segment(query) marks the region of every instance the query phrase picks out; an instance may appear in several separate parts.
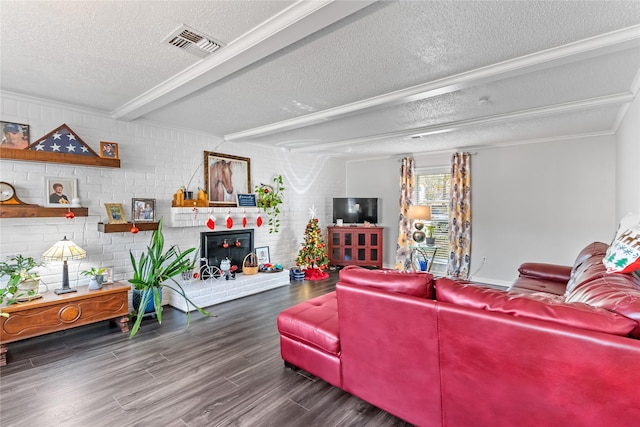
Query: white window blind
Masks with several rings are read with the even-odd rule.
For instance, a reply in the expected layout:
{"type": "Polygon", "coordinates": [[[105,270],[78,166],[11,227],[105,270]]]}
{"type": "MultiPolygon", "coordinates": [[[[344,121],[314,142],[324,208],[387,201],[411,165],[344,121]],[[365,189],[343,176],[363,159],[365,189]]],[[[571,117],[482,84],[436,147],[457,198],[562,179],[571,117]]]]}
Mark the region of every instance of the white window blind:
{"type": "Polygon", "coordinates": [[[450,173],[434,172],[423,172],[417,171],[416,176],[415,203],[419,205],[427,205],[431,206],[431,212],[432,220],[426,224],[431,224],[436,226],[435,233],[437,251],[435,259],[435,264],[431,272],[441,270],[436,267],[442,266],[446,267],[449,251],[449,215],[450,173]]]}

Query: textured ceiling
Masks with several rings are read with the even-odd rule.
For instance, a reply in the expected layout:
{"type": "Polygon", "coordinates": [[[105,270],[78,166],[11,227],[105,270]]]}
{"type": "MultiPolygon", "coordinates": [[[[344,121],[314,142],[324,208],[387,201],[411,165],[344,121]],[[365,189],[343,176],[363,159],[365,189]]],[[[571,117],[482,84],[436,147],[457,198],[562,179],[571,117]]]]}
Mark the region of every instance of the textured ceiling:
{"type": "Polygon", "coordinates": [[[621,113],[636,94],[640,83],[640,1],[517,1],[473,2],[451,1],[351,2],[215,1],[34,1],[22,2],[0,1],[0,89],[101,110],[118,119],[154,121],[214,134],[239,144],[250,142],[291,150],[362,158],[548,140],[586,135],[614,133],[621,113]],[[184,23],[226,44],[204,60],[162,42],[166,36],[184,23]]]}

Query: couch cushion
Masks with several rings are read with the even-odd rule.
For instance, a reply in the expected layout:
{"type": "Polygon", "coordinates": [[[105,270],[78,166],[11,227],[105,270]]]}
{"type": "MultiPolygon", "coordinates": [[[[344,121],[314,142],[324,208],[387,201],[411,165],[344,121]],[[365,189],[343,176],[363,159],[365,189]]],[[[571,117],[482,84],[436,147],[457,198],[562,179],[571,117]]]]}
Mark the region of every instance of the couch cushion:
{"type": "Polygon", "coordinates": [[[624,336],[628,334],[639,325],[636,321],[619,314],[597,307],[593,307],[583,303],[566,303],[563,297],[544,293],[524,294],[499,290],[471,284],[462,284],[446,278],[435,281],[436,300],[463,306],[507,314],[517,317],[541,320],[578,328],[624,336]]]}
{"type": "Polygon", "coordinates": [[[591,257],[582,262],[578,267],[573,269],[571,278],[568,282],[564,293],[565,297],[575,289],[592,280],[605,276],[607,274],[606,267],[603,265],[602,260],[605,254],[591,257]]]}
{"type": "Polygon", "coordinates": [[[608,244],[600,242],[593,242],[585,247],[577,256],[573,266],[574,271],[579,268],[582,263],[588,259],[595,256],[602,260],[609,246],[608,244]]]}
{"type": "Polygon", "coordinates": [[[561,265],[541,263],[522,263],[518,270],[520,276],[524,276],[529,277],[566,284],[571,275],[571,267],[561,265]]]}
{"type": "Polygon", "coordinates": [[[640,269],[640,223],[625,231],[615,238],[604,257],[603,262],[608,272],[627,273],[640,269]]]}
{"type": "Polygon", "coordinates": [[[298,304],[283,311],[278,315],[277,322],[278,329],[281,334],[320,349],[331,354],[338,355],[340,351],[338,317],[336,295],[335,291],[298,304]]]}
{"type": "MultiPolygon", "coordinates": [[[[640,322],[640,279],[636,279],[630,274],[619,274],[611,273],[582,284],[566,295],[566,302],[579,302],[586,303],[592,306],[605,308],[640,322]]],[[[640,338],[640,325],[630,332],[633,337],[640,338]]]]}
{"type": "Polygon", "coordinates": [[[433,277],[430,273],[416,272],[403,272],[395,270],[371,270],[355,266],[347,266],[340,271],[340,281],[362,286],[368,286],[392,292],[433,299],[433,277]]]}

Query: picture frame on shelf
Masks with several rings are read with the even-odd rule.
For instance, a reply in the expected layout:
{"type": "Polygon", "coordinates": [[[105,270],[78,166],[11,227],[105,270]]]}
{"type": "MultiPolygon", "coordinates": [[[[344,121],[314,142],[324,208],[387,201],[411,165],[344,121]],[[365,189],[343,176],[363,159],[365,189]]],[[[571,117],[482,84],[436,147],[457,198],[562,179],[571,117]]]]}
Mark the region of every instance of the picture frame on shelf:
{"type": "Polygon", "coordinates": [[[113,275],[113,266],[109,266],[105,267],[102,267],[106,270],[103,273],[103,280],[102,284],[111,284],[114,282],[113,275]]]}
{"type": "Polygon", "coordinates": [[[256,247],[255,250],[259,265],[263,264],[267,264],[270,263],[270,258],[269,249],[268,245],[263,247],[256,247]]]}
{"type": "Polygon", "coordinates": [[[123,224],[127,223],[126,217],[122,203],[106,203],[104,204],[109,224],[123,224]]]}
{"type": "Polygon", "coordinates": [[[29,136],[30,129],[29,125],[25,124],[10,122],[0,121],[0,127],[3,133],[0,143],[0,148],[14,149],[18,149],[22,150],[27,148],[30,143],[30,134],[29,136]]]}
{"type": "Polygon", "coordinates": [[[110,158],[117,159],[119,158],[118,149],[118,144],[114,142],[110,142],[100,141],[100,158],[110,158]]]}
{"type": "Polygon", "coordinates": [[[251,193],[250,172],[250,159],[248,158],[204,151],[204,183],[205,183],[209,206],[230,207],[234,207],[238,205],[237,194],[247,194],[251,193]]]}
{"type": "Polygon", "coordinates": [[[155,208],[156,200],[154,199],[132,198],[132,221],[137,222],[151,222],[155,221],[155,208]]]}
{"type": "Polygon", "coordinates": [[[45,177],[45,207],[53,207],[70,208],[73,199],[78,198],[78,181],[76,178],[64,177],[45,177]]]}
{"type": "Polygon", "coordinates": [[[238,193],[237,196],[237,206],[240,207],[257,207],[257,199],[256,194],[250,194],[238,193]]]}

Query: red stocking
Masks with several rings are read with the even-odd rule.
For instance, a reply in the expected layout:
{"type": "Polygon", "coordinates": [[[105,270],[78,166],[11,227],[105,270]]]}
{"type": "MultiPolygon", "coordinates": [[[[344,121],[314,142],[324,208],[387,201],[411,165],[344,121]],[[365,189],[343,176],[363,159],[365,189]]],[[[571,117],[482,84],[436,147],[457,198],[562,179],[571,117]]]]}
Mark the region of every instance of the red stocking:
{"type": "Polygon", "coordinates": [[[213,216],[209,216],[209,219],[208,219],[206,224],[209,229],[213,230],[215,229],[215,222],[216,218],[213,216]]]}
{"type": "Polygon", "coordinates": [[[263,223],[262,219],[259,214],[256,221],[257,227],[261,227],[262,223],[263,223]]]}

